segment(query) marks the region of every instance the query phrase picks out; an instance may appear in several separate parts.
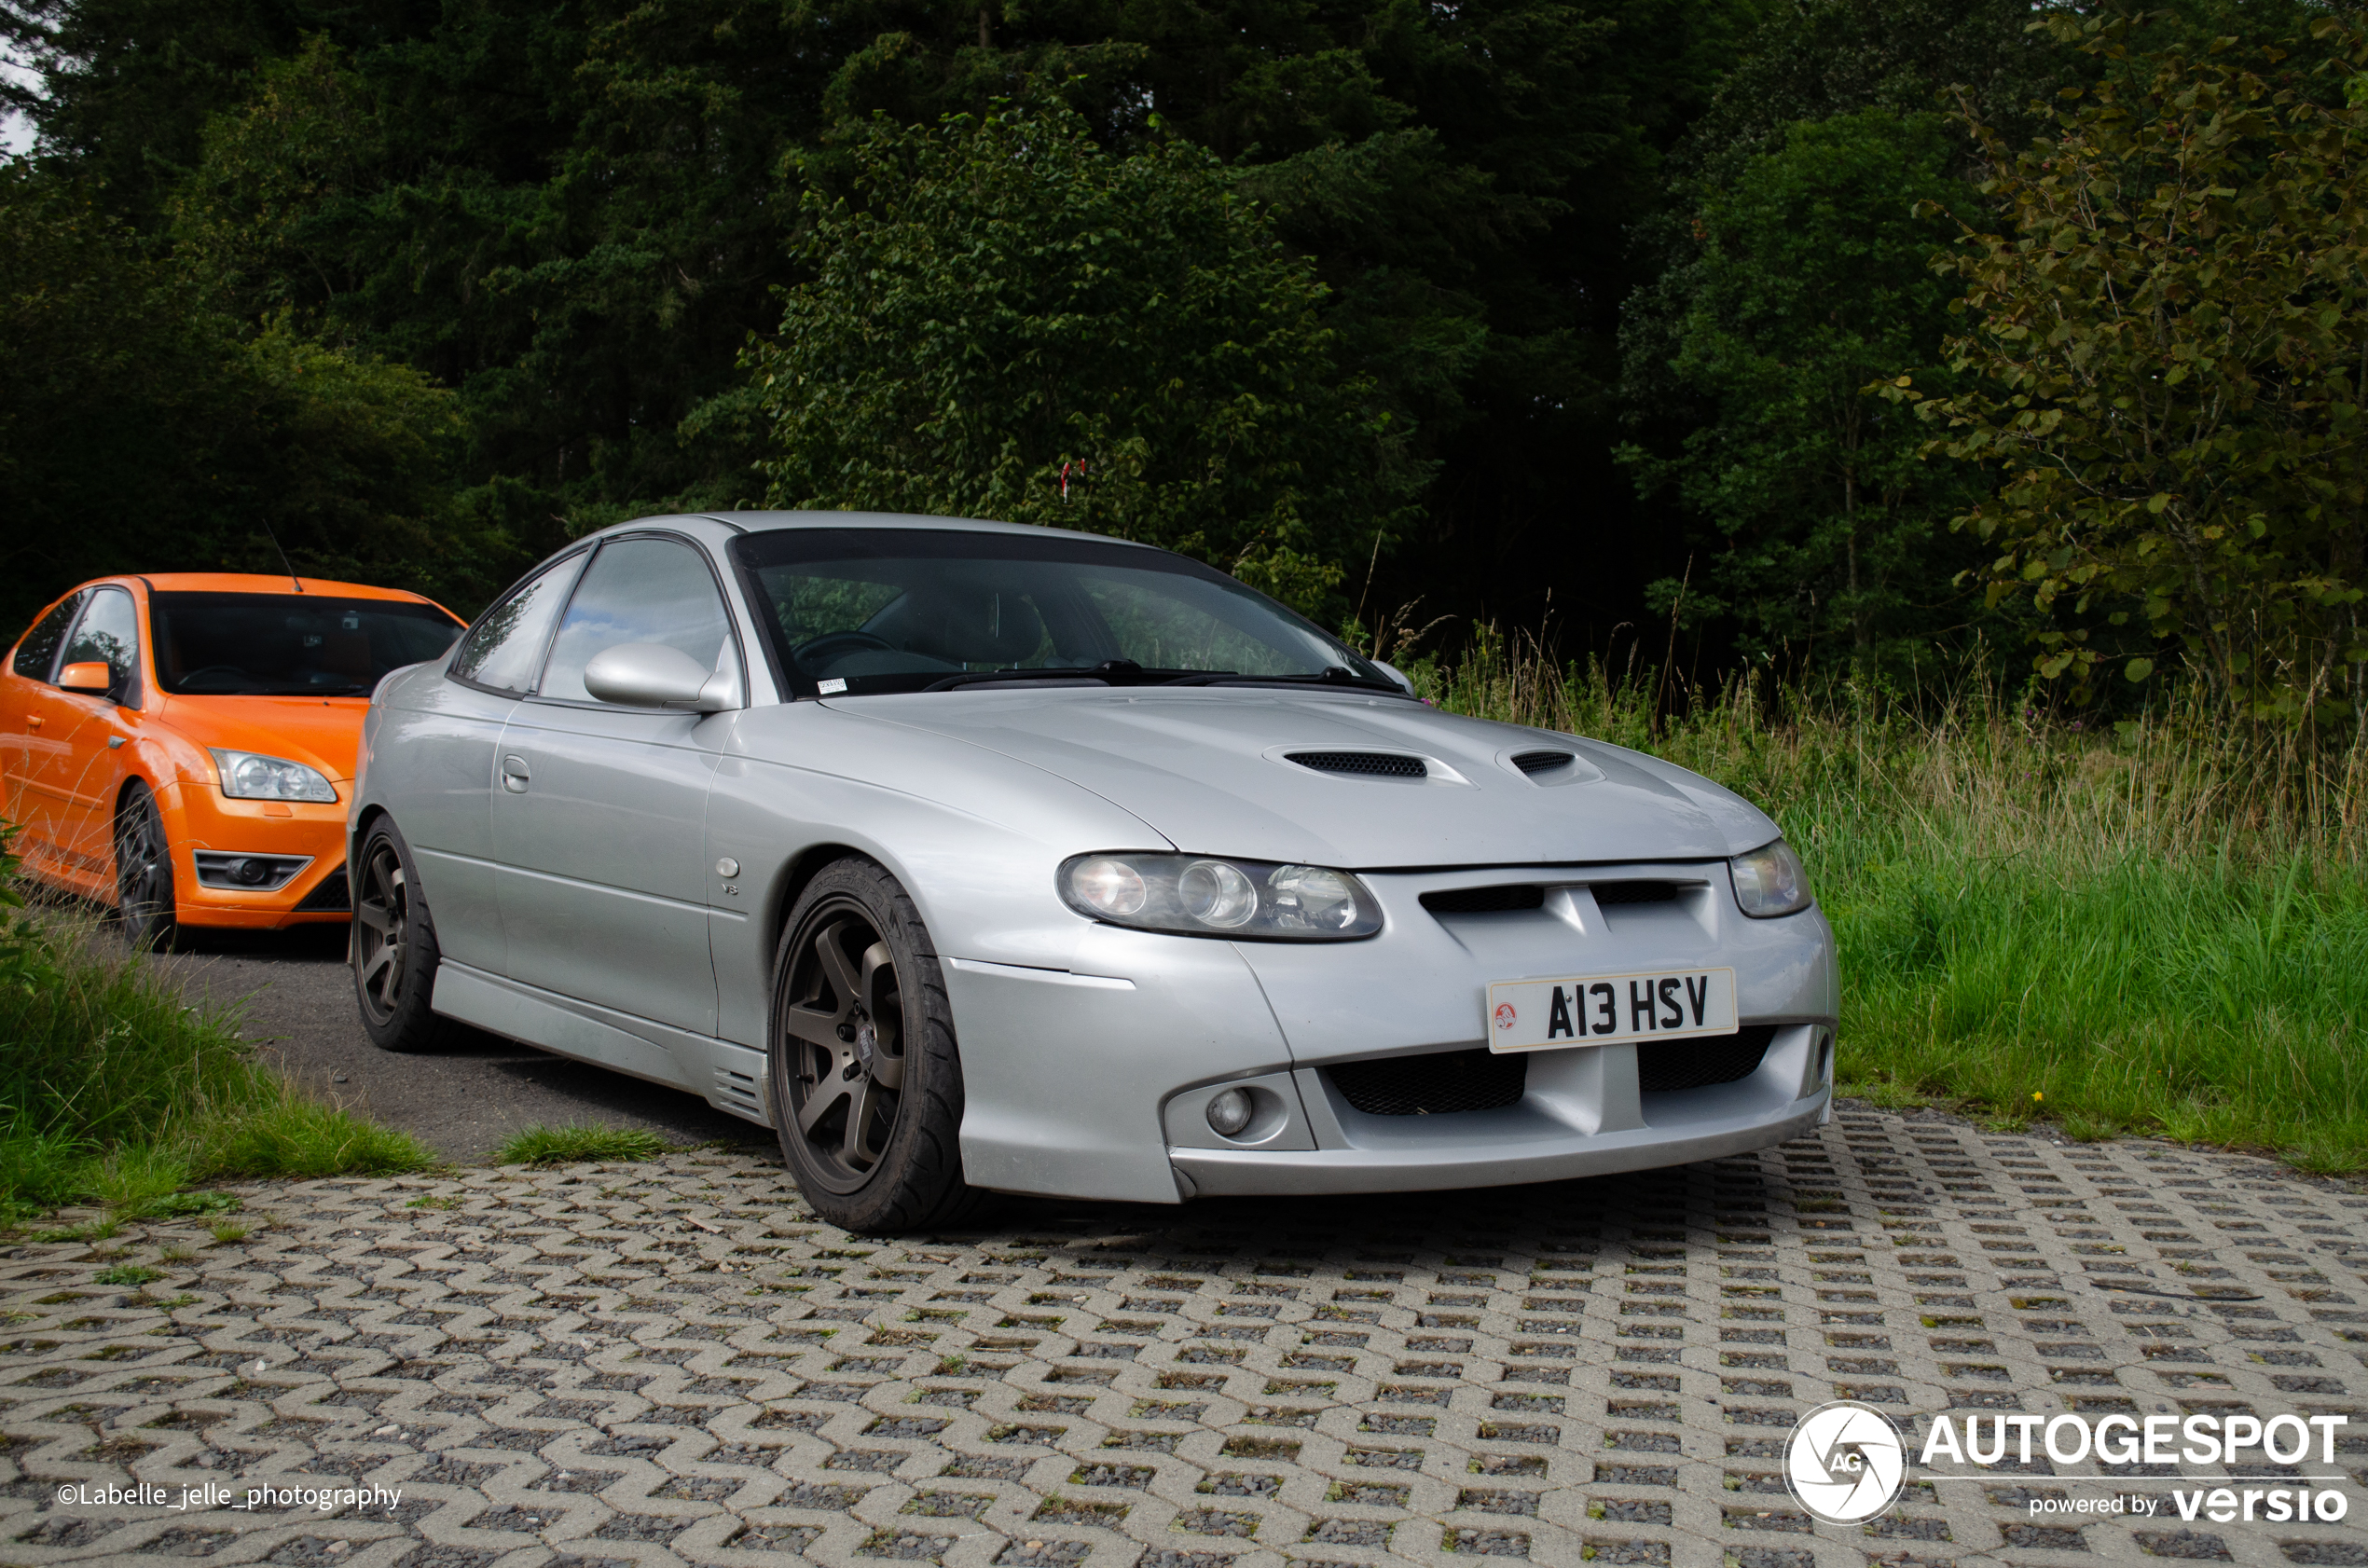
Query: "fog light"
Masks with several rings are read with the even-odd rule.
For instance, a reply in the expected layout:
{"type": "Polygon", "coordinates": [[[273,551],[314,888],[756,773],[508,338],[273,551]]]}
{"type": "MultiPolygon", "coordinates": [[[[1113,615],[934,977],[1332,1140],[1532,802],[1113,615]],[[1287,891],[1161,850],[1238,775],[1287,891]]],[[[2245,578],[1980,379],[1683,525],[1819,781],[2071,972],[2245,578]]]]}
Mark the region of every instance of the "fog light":
{"type": "Polygon", "coordinates": [[[231,861],[226,869],[233,881],[243,886],[261,886],[270,881],[275,868],[268,860],[247,858],[231,861]]]}
{"type": "Polygon", "coordinates": [[[1206,1118],[1212,1129],[1221,1135],[1230,1137],[1243,1131],[1251,1121],[1253,1111],[1253,1103],[1250,1094],[1240,1089],[1229,1089],[1213,1097],[1207,1106],[1206,1118]]]}

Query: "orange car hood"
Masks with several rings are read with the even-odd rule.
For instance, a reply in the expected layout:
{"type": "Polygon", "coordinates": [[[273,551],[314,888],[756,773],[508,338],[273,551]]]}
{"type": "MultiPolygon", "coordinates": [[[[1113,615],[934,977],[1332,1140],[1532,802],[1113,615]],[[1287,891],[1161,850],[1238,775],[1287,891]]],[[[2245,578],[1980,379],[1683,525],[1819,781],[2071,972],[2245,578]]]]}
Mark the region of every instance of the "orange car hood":
{"type": "Polygon", "coordinates": [[[352,778],[367,698],[327,699],[295,696],[214,695],[168,695],[157,717],[200,747],[236,749],[309,764],[340,784],[352,778]]]}

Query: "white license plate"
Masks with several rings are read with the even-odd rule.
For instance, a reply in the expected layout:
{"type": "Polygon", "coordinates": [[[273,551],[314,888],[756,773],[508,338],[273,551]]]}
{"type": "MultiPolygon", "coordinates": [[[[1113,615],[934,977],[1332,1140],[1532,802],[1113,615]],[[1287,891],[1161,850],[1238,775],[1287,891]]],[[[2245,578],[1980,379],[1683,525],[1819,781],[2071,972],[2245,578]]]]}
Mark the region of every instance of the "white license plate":
{"type": "Polygon", "coordinates": [[[1494,982],[1488,986],[1487,1029],[1491,1051],[1498,1053],[1732,1033],[1739,1027],[1734,971],[1727,967],[1568,978],[1494,982]]]}

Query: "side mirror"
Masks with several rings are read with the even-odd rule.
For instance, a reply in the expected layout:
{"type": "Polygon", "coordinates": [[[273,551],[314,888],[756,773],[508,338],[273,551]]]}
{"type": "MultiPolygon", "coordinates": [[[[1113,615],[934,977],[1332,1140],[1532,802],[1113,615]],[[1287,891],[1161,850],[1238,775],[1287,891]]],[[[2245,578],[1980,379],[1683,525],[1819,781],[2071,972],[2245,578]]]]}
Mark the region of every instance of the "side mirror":
{"type": "Polygon", "coordinates": [[[103,660],[67,664],[60,672],[58,683],[62,690],[89,695],[104,696],[116,684],[111,666],[103,660]]]}
{"type": "Polygon", "coordinates": [[[680,650],[661,644],[633,643],[605,648],[587,662],[583,678],[585,690],[599,702],[621,706],[681,709],[709,713],[737,705],[736,683],[729,675],[711,671],[680,650]]]}

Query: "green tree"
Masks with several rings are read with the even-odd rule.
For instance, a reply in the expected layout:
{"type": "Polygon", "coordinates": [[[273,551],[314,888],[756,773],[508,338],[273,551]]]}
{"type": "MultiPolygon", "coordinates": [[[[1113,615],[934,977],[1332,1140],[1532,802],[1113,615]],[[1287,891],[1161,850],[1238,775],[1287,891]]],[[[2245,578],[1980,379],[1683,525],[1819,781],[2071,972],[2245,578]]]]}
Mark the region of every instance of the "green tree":
{"type": "Polygon", "coordinates": [[[1376,593],[1528,597],[1624,547],[1628,488],[1608,472],[1618,304],[1641,275],[1626,229],[1662,199],[1658,160],[1708,96],[1755,0],[1356,0],[1077,1],[1055,7],[863,0],[821,8],[760,0],[0,0],[0,31],[44,67],[40,93],[24,95],[48,157],[99,179],[100,200],[150,241],[169,234],[218,284],[213,302],[251,332],[283,311],[296,333],[420,370],[457,394],[467,502],[532,552],[632,508],[746,502],[758,432],[721,408],[683,436],[684,417],[735,387],[742,345],[778,319],[772,292],[804,277],[786,241],[799,216],[773,178],[793,152],[815,182],[836,190],[855,144],[827,138],[877,112],[916,126],[1050,82],[1116,154],[1152,144],[1150,117],[1223,158],[1330,290],[1320,308],[1341,371],[1367,377],[1436,479],[1376,593]]]}
{"type": "Polygon", "coordinates": [[[467,605],[489,589],[505,545],[455,505],[449,476],[458,426],[451,394],[411,369],[308,338],[280,322],[243,337],[181,267],[154,257],[127,226],[107,214],[84,189],[21,163],[0,165],[0,636],[12,635],[42,602],[84,577],[118,571],[281,570],[273,532],[304,571],[417,587],[467,605]]]}
{"type": "Polygon", "coordinates": [[[2053,136],[2018,155],[1968,109],[1966,119],[1999,172],[1986,186],[2005,219],[2001,231],[1969,231],[1944,272],[1963,293],[1969,325],[1948,347],[1963,390],[1901,387],[1895,393],[1947,432],[1936,450],[1991,469],[1996,493],[1957,520],[1987,547],[1990,599],[2026,600],[2044,617],[2036,667],[2087,696],[2109,667],[2142,682],[2167,654],[2186,659],[2250,716],[2334,722],[2358,713],[2368,646],[2360,618],[2368,491],[2361,384],[2368,360],[2368,34],[2329,18],[2286,47],[2237,48],[2232,38],[2133,53],[2125,23],[2062,18],[2057,33],[2114,67],[2058,112],[2053,136]]]}
{"type": "Polygon", "coordinates": [[[1819,641],[1846,643],[1861,667],[1932,647],[1954,570],[1946,529],[1959,474],[1920,460],[1925,432],[1867,386],[1916,365],[1934,375],[1951,291],[1929,265],[1950,233],[1945,213],[1973,209],[1973,191],[1948,172],[1953,153],[1937,115],[1898,117],[1873,108],[1793,127],[1774,147],[1742,161],[1729,185],[1710,191],[1694,215],[1693,254],[1636,301],[1628,329],[1631,374],[1641,402],[1682,396],[1697,410],[1695,427],[1659,451],[1632,444],[1622,451],[1646,494],[1668,488],[1695,525],[1699,557],[1689,577],[1658,581],[1650,591],[1659,612],[1732,621],[1746,656],[1807,667],[1819,641]]]}
{"type": "Polygon", "coordinates": [[[1402,520],[1424,476],[1369,379],[1339,373],[1312,266],[1288,255],[1215,157],[1182,141],[1156,142],[1127,158],[1100,149],[1079,116],[1060,106],[1007,107],[919,130],[880,118],[852,133],[853,199],[809,188],[797,254],[813,277],[789,292],[778,337],[749,356],[775,454],[763,464],[775,505],[970,515],[1103,531],[1183,550],[1229,567],[1304,606],[1402,520]]]}

